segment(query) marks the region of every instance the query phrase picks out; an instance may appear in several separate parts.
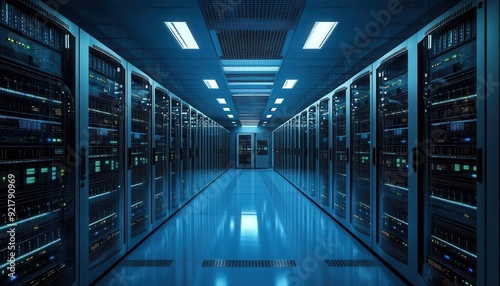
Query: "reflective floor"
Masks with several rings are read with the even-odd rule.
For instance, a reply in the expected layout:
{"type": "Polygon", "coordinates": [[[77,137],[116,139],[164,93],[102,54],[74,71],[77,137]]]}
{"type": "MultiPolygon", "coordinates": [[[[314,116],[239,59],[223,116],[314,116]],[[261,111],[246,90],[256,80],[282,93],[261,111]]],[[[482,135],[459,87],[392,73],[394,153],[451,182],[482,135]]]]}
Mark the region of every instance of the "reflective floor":
{"type": "Polygon", "coordinates": [[[273,170],[250,170],[232,169],[225,173],[163,225],[106,275],[96,285],[214,285],[218,286],[249,285],[404,285],[399,279],[327,215],[273,170]],[[369,266],[328,266],[325,260],[333,260],[338,263],[363,263],[369,266]],[[271,260],[264,267],[252,267],[249,263],[256,260],[271,260]],[[219,267],[203,266],[204,260],[217,260],[219,267]],[[160,263],[156,266],[128,266],[132,263],[160,263]],[[231,263],[243,263],[236,266],[230,266],[231,263]]]}

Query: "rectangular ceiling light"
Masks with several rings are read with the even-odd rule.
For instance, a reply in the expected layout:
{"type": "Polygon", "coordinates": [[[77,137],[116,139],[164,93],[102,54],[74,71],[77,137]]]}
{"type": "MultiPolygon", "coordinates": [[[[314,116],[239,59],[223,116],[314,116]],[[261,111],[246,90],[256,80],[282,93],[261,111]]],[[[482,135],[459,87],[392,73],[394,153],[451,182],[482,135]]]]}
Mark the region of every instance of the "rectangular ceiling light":
{"type": "Polygon", "coordinates": [[[267,115],[266,118],[272,118],[272,115],[267,115]]]}
{"type": "Polygon", "coordinates": [[[271,112],[273,112],[277,110],[277,108],[273,107],[272,109],[271,107],[271,112]]]}
{"type": "Polygon", "coordinates": [[[184,49],[199,49],[199,48],[186,22],[165,22],[165,24],[168,28],[174,37],[178,42],[180,46],[184,49]]]}
{"type": "Polygon", "coordinates": [[[324,44],[338,23],[339,22],[315,22],[315,23],[302,49],[321,49],[324,44]]]}
{"type": "Polygon", "coordinates": [[[282,88],[283,89],[293,89],[296,84],[298,80],[296,79],[288,79],[290,80],[286,80],[282,88]]]}
{"type": "Polygon", "coordinates": [[[279,71],[280,67],[278,66],[225,66],[221,68],[223,68],[224,72],[275,72],[279,71]]]}
{"type": "Polygon", "coordinates": [[[216,98],[216,100],[217,100],[219,104],[227,104],[226,100],[223,98],[216,98]]]}
{"type": "Polygon", "coordinates": [[[219,89],[219,87],[216,81],[217,80],[211,79],[204,79],[203,81],[209,89],[219,89]]]}
{"type": "Polygon", "coordinates": [[[231,114],[226,115],[228,116],[228,118],[232,119],[235,117],[231,114]]]}
{"type": "Polygon", "coordinates": [[[226,107],[223,108],[224,111],[229,112],[230,110],[230,108],[226,107]]]}
{"type": "Polygon", "coordinates": [[[277,98],[274,103],[275,104],[282,104],[282,103],[284,100],[284,98],[277,98]]]}

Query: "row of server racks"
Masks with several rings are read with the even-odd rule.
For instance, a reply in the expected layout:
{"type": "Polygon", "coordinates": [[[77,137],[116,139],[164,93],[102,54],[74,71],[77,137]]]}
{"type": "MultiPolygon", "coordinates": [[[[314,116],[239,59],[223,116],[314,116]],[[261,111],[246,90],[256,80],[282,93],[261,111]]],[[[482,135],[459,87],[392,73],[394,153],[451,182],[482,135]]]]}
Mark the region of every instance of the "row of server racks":
{"type": "Polygon", "coordinates": [[[44,5],[26,0],[1,1],[0,38],[0,172],[1,183],[0,221],[0,285],[89,285],[189,200],[225,171],[229,156],[229,132],[176,96],[86,33],[44,5]]]}
{"type": "MultiPolygon", "coordinates": [[[[498,202],[498,183],[496,178],[486,181],[486,166],[498,166],[498,112],[498,89],[495,95],[488,94],[483,80],[486,67],[484,5],[465,2],[451,10],[359,73],[329,94],[290,119],[273,131],[274,168],[403,276],[413,285],[498,285],[498,261],[490,256],[498,257],[498,202]],[[487,143],[486,134],[492,134],[495,139],[487,143]],[[485,149],[491,162],[485,165],[485,149]],[[487,223],[491,216],[496,224],[487,223]],[[487,200],[493,200],[489,206],[487,200]]],[[[490,60],[498,71],[498,54],[490,60]]],[[[493,178],[499,175],[490,173],[493,178]]]]}

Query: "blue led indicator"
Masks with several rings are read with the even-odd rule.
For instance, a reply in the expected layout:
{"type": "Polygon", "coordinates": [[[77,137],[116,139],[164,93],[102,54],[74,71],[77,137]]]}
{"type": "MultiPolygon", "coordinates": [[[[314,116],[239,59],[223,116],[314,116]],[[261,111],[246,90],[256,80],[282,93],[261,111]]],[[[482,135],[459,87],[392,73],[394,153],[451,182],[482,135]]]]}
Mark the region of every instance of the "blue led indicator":
{"type": "Polygon", "coordinates": [[[471,140],[471,138],[465,138],[465,140],[464,138],[465,142],[470,142],[471,140]]]}
{"type": "Polygon", "coordinates": [[[450,256],[446,255],[444,255],[444,258],[448,260],[450,260],[450,256]]]}
{"type": "Polygon", "coordinates": [[[468,268],[468,271],[472,273],[475,271],[471,268],[468,268]]]}

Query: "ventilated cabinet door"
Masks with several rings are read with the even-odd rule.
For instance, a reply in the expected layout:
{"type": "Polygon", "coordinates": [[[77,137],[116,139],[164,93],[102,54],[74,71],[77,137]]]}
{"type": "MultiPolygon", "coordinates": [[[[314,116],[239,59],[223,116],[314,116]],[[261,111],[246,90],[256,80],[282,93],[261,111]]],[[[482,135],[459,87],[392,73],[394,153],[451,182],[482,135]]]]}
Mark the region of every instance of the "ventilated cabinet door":
{"type": "Polygon", "coordinates": [[[424,138],[426,145],[423,189],[424,195],[424,223],[427,227],[423,231],[424,248],[423,275],[427,283],[437,285],[455,284],[474,285],[477,279],[477,245],[482,242],[477,240],[477,183],[483,180],[477,161],[482,158],[482,150],[477,148],[477,89],[476,10],[473,6],[469,11],[429,34],[420,45],[421,53],[420,61],[424,66],[421,76],[424,98],[424,138]]]}
{"type": "Polygon", "coordinates": [[[169,190],[169,178],[168,167],[169,152],[170,108],[170,99],[166,92],[157,88],[155,91],[155,103],[154,108],[155,125],[154,148],[153,152],[154,156],[154,206],[155,220],[159,221],[167,217],[168,212],[169,190]]]}
{"type": "Polygon", "coordinates": [[[351,135],[351,216],[352,226],[360,232],[366,235],[370,235],[371,221],[371,167],[371,149],[370,100],[370,75],[367,74],[356,79],[352,82],[350,91],[351,101],[351,119],[350,121],[351,135]]]}
{"type": "Polygon", "coordinates": [[[381,249],[401,262],[407,264],[408,260],[408,179],[409,171],[408,132],[408,52],[405,51],[383,62],[377,69],[377,145],[379,155],[377,173],[378,204],[379,208],[378,218],[379,244],[381,249]]]}
{"type": "Polygon", "coordinates": [[[346,203],[347,195],[347,165],[349,157],[349,149],[347,143],[347,139],[346,126],[347,122],[346,97],[346,89],[342,89],[342,90],[335,92],[332,98],[332,119],[333,157],[333,209],[335,214],[346,219],[347,201],[346,203]]]}

